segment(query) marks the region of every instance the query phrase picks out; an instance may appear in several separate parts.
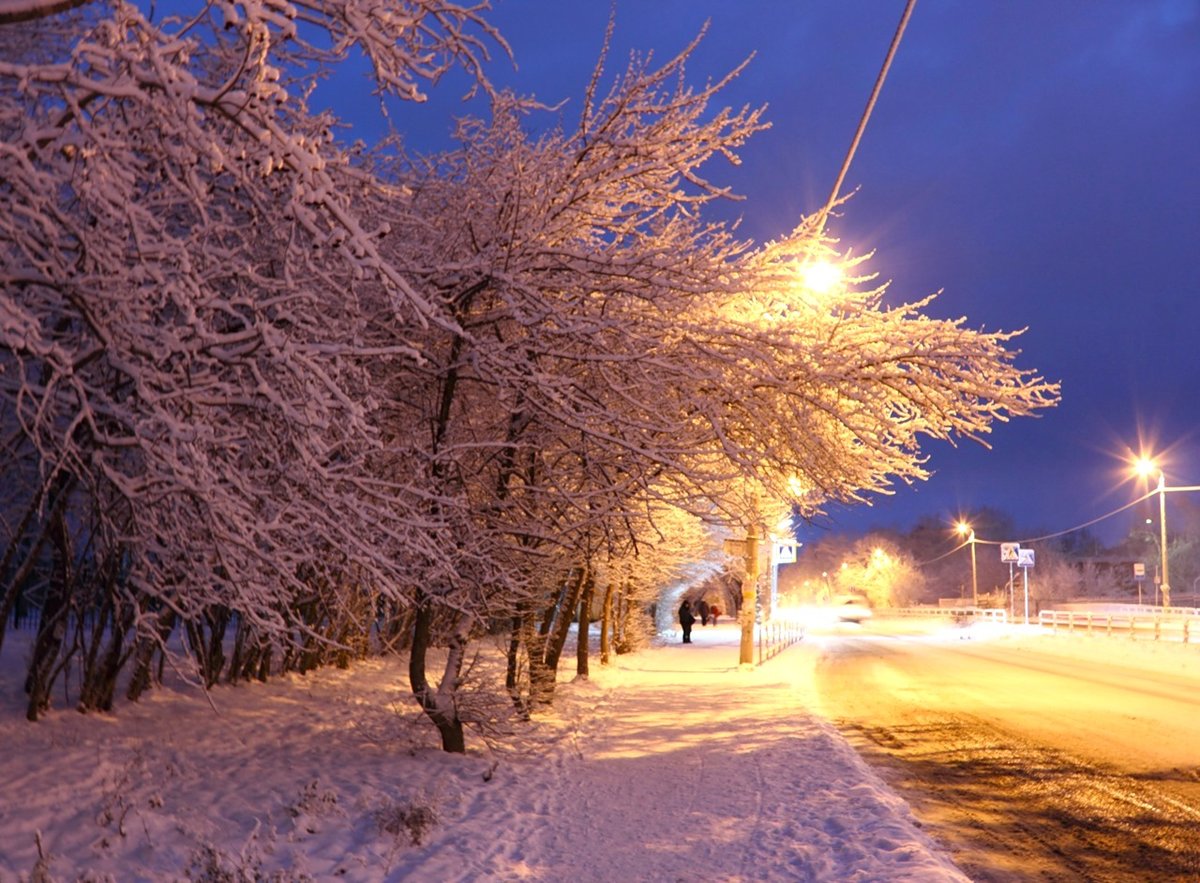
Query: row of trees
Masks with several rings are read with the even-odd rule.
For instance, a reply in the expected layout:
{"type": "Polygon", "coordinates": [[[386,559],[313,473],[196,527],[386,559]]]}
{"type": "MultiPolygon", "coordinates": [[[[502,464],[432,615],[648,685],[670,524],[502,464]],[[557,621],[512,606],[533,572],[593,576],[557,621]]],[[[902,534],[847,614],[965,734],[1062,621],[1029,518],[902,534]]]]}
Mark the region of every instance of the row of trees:
{"type": "MultiPolygon", "coordinates": [[[[1117,541],[1106,544],[1087,529],[1058,532],[1020,529],[1008,513],[984,507],[969,516],[979,538],[973,574],[970,547],[942,518],[922,518],[907,532],[877,531],[858,537],[829,535],[807,545],[802,560],[781,570],[780,587],[791,604],[819,603],[832,594],[854,591],[865,595],[877,607],[939,603],[939,599],[972,600],[976,581],[982,604],[1006,606],[1009,600],[1010,565],[1001,562],[998,538],[1042,537],[1020,543],[1036,552],[1036,565],[1029,575],[1031,603],[1037,605],[1083,598],[1160,604],[1155,588],[1160,559],[1159,535],[1145,526],[1148,515],[1157,518],[1157,505],[1150,499],[1145,512],[1134,510],[1129,531],[1117,541]],[[1134,576],[1134,563],[1145,564],[1146,577],[1139,585],[1134,576]]],[[[1184,495],[1172,500],[1171,530],[1167,546],[1174,603],[1191,606],[1200,585],[1200,507],[1184,495]]],[[[1024,581],[1019,569],[1014,572],[1017,594],[1023,591],[1024,581]]]]}
{"type": "Polygon", "coordinates": [[[464,750],[463,668],[470,639],[489,629],[510,635],[507,689],[518,711],[549,701],[569,623],[604,616],[605,648],[632,640],[645,605],[713,545],[708,525],[735,525],[793,505],[802,512],[924,476],[919,439],[985,435],[991,423],[1054,404],[1058,387],[1013,364],[1010,337],[923,316],[924,300],[889,308],[867,276],[825,295],[802,287],[801,269],[819,259],[840,259],[819,215],[766,246],[742,241],[731,226],[705,219],[705,205],[730,195],[708,171],[766,125],[761,110],[716,107],[724,79],[693,88],[684,74],[694,44],[658,67],[639,55],[609,81],[601,58],[574,125],[541,126],[534,103],[492,89],[484,71],[491,52],[508,48],[477,9],[439,0],[220,3],[157,20],[133,4],[29,2],[0,14],[0,424],[4,457],[1,631],[19,604],[37,604],[40,625],[28,672],[30,720],[43,713],[55,682],[74,665],[81,673],[80,709],[110,709],[122,673],[134,698],[155,680],[173,635],[183,635],[191,673],[205,685],[337,662],[371,651],[407,650],[412,692],[450,750],[464,750]],[[322,78],[358,53],[368,58],[379,94],[414,101],[453,64],[466,68],[489,99],[487,115],[458,122],[457,148],[433,157],[410,156],[397,139],[367,148],[335,138],[340,121],[307,103],[322,78]]]}

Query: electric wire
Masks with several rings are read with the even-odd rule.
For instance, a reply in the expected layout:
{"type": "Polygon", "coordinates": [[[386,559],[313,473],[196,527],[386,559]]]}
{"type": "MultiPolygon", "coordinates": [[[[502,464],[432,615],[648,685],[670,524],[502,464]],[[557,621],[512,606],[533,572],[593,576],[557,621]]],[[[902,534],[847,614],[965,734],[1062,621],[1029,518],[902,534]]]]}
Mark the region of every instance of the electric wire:
{"type": "MultiPolygon", "coordinates": [[[[1086,528],[1112,517],[1137,505],[1152,497],[1158,490],[1151,491],[1136,499],[1103,515],[1067,529],[1035,537],[1022,539],[1017,541],[1018,545],[1040,542],[1066,535],[1086,528]]],[[[966,540],[943,554],[929,560],[917,563],[916,567],[923,567],[940,561],[973,543],[999,546],[1008,541],[982,539],[976,536],[974,540],[966,540]]],[[[1179,488],[1176,490],[1185,490],[1189,488],[1179,488]]]]}
{"type": "MultiPolygon", "coordinates": [[[[823,229],[828,217],[837,201],[846,177],[864,133],[916,4],[916,0],[907,0],[905,7],[849,147],[841,165],[829,198],[820,211],[817,220],[817,229],[823,229]]],[[[1132,508],[1160,491],[1156,489],[1129,503],[1103,515],[1067,529],[1040,536],[1020,540],[1017,544],[1042,542],[1085,529],[1132,508]]],[[[970,544],[1001,545],[1003,541],[974,538],[965,541],[942,555],[916,565],[922,567],[944,559],[970,544]]],[[[1162,492],[1200,490],[1200,486],[1162,488],[1162,492]]]]}
{"type": "MultiPolygon", "coordinates": [[[[1117,515],[1148,500],[1161,491],[1157,489],[1148,492],[1136,499],[1105,514],[1069,528],[1044,535],[1017,540],[1018,545],[1042,542],[1060,537],[1092,526],[1117,515]]],[[[948,551],[929,560],[915,563],[915,567],[923,567],[935,563],[949,557],[972,543],[999,546],[1008,541],[982,539],[977,536],[974,540],[966,540],[948,551]]],[[[1189,492],[1200,491],[1200,485],[1187,486],[1164,487],[1161,492],[1189,492]]]]}
{"type": "Polygon", "coordinates": [[[917,0],[907,0],[901,19],[894,34],[886,56],[842,164],[828,200],[820,212],[817,221],[818,229],[823,229],[829,215],[837,201],[843,184],[889,70],[917,0]]]}

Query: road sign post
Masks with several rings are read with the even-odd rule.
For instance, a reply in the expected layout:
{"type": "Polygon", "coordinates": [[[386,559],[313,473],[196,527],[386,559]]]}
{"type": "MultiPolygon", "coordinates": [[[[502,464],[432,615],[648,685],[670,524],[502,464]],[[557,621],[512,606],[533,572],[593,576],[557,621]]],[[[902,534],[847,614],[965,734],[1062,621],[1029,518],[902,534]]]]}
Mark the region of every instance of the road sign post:
{"type": "Polygon", "coordinates": [[[772,535],[771,540],[772,557],[770,563],[770,588],[769,611],[773,617],[777,609],[778,599],[778,577],[779,565],[784,564],[795,563],[797,559],[797,548],[800,544],[795,540],[783,539],[772,535]]]}
{"type": "Polygon", "coordinates": [[[1018,562],[1020,549],[1019,544],[1015,542],[1000,543],[1001,562],[1009,565],[1008,593],[1009,597],[1008,613],[1010,621],[1015,617],[1014,582],[1014,575],[1013,566],[1018,562]]]}
{"type": "Polygon", "coordinates": [[[1023,572],[1024,590],[1024,621],[1027,626],[1029,622],[1029,597],[1028,574],[1029,569],[1035,566],[1035,554],[1033,549],[1018,549],[1018,556],[1017,565],[1022,568],[1023,572]]]}

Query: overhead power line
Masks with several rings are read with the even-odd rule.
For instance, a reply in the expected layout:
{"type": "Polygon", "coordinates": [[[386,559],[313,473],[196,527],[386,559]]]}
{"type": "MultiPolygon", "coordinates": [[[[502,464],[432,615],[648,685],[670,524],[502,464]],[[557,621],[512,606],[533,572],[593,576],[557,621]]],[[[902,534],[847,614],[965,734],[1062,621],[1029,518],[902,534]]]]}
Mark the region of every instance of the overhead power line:
{"type": "Polygon", "coordinates": [[[837,201],[843,184],[874,107],[917,0],[907,0],[903,14],[893,37],[886,56],[839,172],[827,203],[821,210],[818,225],[823,228],[830,211],[837,201]]]}
{"type": "MultiPolygon", "coordinates": [[[[1053,539],[1088,528],[1129,509],[1153,497],[1158,491],[1153,489],[1138,498],[1105,514],[1069,528],[1044,535],[1017,540],[1018,544],[1030,544],[1053,539]]],[[[915,566],[923,567],[944,559],[973,543],[987,545],[1001,545],[1005,541],[984,539],[977,537],[973,540],[966,540],[945,553],[927,561],[919,562],[915,566]]],[[[1167,487],[1166,492],[1177,491],[1200,491],[1200,486],[1167,487]]]]}

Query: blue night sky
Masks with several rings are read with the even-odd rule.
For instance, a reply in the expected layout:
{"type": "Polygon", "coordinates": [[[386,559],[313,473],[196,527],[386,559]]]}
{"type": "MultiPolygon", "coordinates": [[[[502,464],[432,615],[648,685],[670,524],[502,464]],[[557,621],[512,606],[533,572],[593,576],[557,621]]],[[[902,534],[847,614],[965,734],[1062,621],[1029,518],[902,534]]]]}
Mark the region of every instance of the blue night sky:
{"type": "MultiPolygon", "coordinates": [[[[942,289],[930,313],[989,330],[1030,329],[1017,342],[1020,364],[1062,384],[1062,403],[1041,417],[996,426],[990,451],[968,441],[927,446],[934,478],[865,509],[834,511],[834,529],[904,528],[921,515],[946,518],[988,505],[1008,512],[1030,534],[1068,529],[1116,509],[1140,493],[1125,464],[1130,450],[1163,453],[1168,485],[1200,484],[1200,422],[1195,404],[1200,372],[1200,0],[919,0],[843,189],[858,191],[830,230],[857,253],[875,251],[870,267],[891,282],[889,301],[913,300],[942,289]]],[[[710,32],[688,68],[694,83],[721,76],[752,52],[756,58],[725,95],[728,105],[767,104],[772,127],[742,150],[743,166],[711,173],[747,198],[724,209],[758,242],[786,232],[827,198],[904,9],[904,0],[615,0],[617,29],[609,73],[622,69],[630,49],[651,50],[665,61],[710,21],[710,32]]],[[[512,45],[518,69],[499,57],[489,70],[496,81],[551,103],[567,100],[562,119],[573,122],[610,13],[610,0],[496,0],[490,17],[512,45]]],[[[443,144],[451,114],[462,112],[455,80],[449,78],[427,105],[395,107],[393,120],[415,150],[432,150],[443,144]]],[[[365,121],[366,108],[347,105],[350,93],[339,88],[336,111],[365,121]]],[[[1124,534],[1130,515],[1094,527],[1107,540],[1124,534]]]]}

